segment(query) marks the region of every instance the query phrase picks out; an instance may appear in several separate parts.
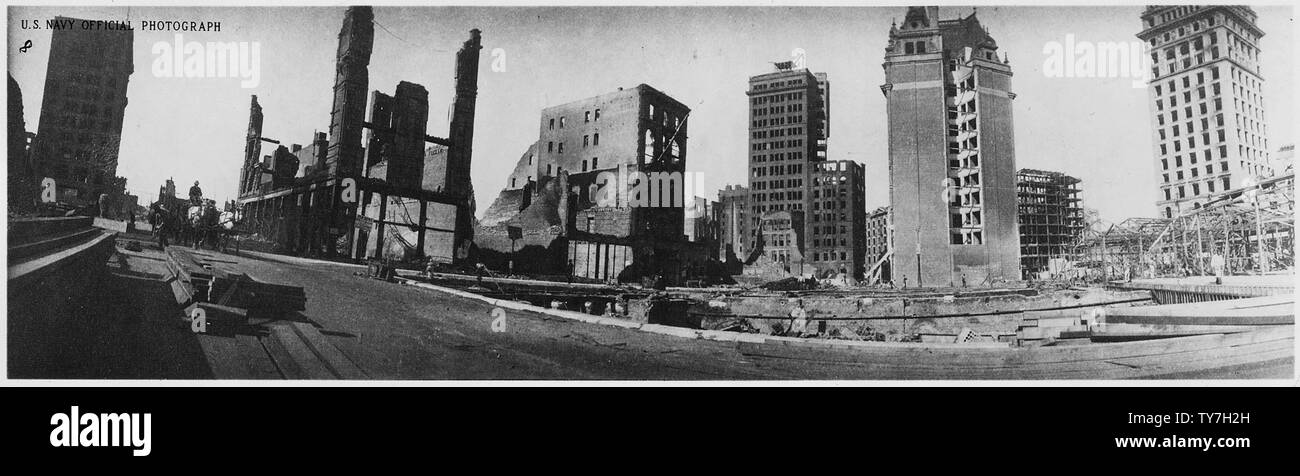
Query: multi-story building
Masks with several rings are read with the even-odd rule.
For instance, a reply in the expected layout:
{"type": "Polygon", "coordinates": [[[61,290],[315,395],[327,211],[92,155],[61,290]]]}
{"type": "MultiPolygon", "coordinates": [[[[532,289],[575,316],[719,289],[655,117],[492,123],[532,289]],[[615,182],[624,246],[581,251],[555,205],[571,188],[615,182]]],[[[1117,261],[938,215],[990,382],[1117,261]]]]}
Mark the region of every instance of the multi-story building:
{"type": "Polygon", "coordinates": [[[894,249],[893,270],[895,282],[906,280],[910,286],[947,286],[964,281],[975,284],[1019,279],[1019,239],[1016,229],[1017,206],[1012,112],[1011,71],[1008,60],[997,58],[997,44],[973,14],[953,20],[939,20],[937,7],[909,7],[902,25],[892,25],[884,63],[886,82],[881,88],[887,99],[890,177],[894,249]]]}
{"type": "Polygon", "coordinates": [[[829,120],[827,106],[829,98],[829,83],[825,74],[812,72],[804,68],[795,68],[792,62],[776,63],[776,71],[750,77],[748,92],[750,110],[748,179],[750,196],[748,222],[744,224],[748,251],[762,247],[762,252],[794,273],[803,274],[810,272],[811,257],[806,254],[805,243],[811,243],[813,222],[806,218],[813,200],[808,191],[814,169],[813,164],[826,160],[829,120]]]}
{"type": "Polygon", "coordinates": [[[1019,203],[1019,224],[1022,272],[1027,275],[1048,270],[1052,259],[1061,258],[1074,259],[1075,247],[1084,227],[1083,214],[1078,184],[1082,181],[1063,173],[1028,169],[1021,169],[1017,175],[1019,203]]]}
{"type": "Polygon", "coordinates": [[[1168,218],[1199,207],[1213,195],[1242,185],[1248,178],[1271,176],[1267,127],[1264,122],[1263,80],[1259,63],[1259,40],[1264,34],[1256,25],[1256,14],[1247,6],[1175,6],[1149,6],[1142,14],[1143,29],[1137,36],[1150,45],[1151,79],[1148,87],[1158,185],[1157,207],[1159,215],[1168,218]]]}
{"type": "MultiPolygon", "coordinates": [[[[124,192],[125,180],[116,176],[124,114],[127,103],[127,83],[133,71],[133,29],[94,29],[66,28],[52,31],[38,131],[33,146],[33,161],[38,175],[56,180],[58,201],[79,205],[96,202],[103,195],[114,201],[124,192]]],[[[58,23],[81,24],[82,20],[58,16],[58,23]]]]}
{"type": "Polygon", "coordinates": [[[813,164],[814,170],[807,190],[811,199],[811,207],[806,215],[812,227],[811,240],[808,249],[815,275],[821,277],[834,275],[861,278],[864,270],[866,216],[864,191],[865,174],[863,165],[850,160],[820,161],[813,164]]]}
{"type": "Polygon", "coordinates": [[[720,250],[718,256],[721,261],[730,263],[744,261],[752,250],[747,232],[747,214],[749,199],[749,189],[743,186],[735,185],[727,185],[725,189],[718,191],[719,198],[717,206],[720,250]]]}

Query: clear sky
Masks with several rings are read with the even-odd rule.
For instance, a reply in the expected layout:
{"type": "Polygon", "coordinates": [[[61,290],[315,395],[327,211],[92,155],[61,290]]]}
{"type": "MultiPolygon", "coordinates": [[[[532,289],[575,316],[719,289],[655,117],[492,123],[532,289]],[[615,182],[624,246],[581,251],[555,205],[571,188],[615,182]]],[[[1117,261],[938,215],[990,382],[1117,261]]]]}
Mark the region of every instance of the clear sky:
{"type": "MultiPolygon", "coordinates": [[[[538,113],[545,107],[646,83],[691,106],[688,170],[703,173],[708,198],[727,183],[746,183],[747,123],[747,77],[770,71],[772,62],[789,60],[796,47],[806,51],[808,68],[828,73],[831,84],[830,159],[851,159],[866,165],[868,209],[888,204],[887,147],[882,61],[891,19],[902,20],[905,6],[862,8],[788,7],[525,8],[377,7],[374,52],[370,66],[370,88],[392,93],[400,80],[423,84],[430,92],[429,134],[445,137],[453,91],[454,54],[473,27],[484,32],[472,174],[480,213],[492,202],[520,154],[538,137],[538,113]],[[504,53],[505,71],[492,71],[495,48],[504,53]]],[[[309,144],[313,130],[328,130],[335,53],[344,7],[303,8],[130,8],[129,19],[221,21],[221,33],[183,33],[185,41],[259,42],[262,80],[256,88],[242,89],[237,78],[182,79],[153,77],[151,47],[158,41],[174,42],[174,33],[136,31],[135,73],[130,79],[118,174],[128,178],[128,188],[148,202],[166,178],[174,176],[181,190],[198,179],[209,197],[234,198],[242,159],[250,95],[257,94],[265,113],[264,135],[288,143],[309,144]]],[[[1048,78],[1043,72],[1045,45],[1074,35],[1076,41],[1136,43],[1142,6],[1123,7],[978,7],[978,17],[1012,61],[1017,167],[1062,171],[1083,179],[1085,205],[1097,209],[1107,221],[1155,214],[1156,184],[1146,90],[1132,87],[1130,78],[1048,78]]],[[[1254,7],[1265,35],[1261,45],[1270,151],[1294,141],[1294,19],[1291,7],[1254,7]]],[[[28,130],[37,128],[50,30],[22,31],[16,26],[20,19],[47,19],[60,15],[91,19],[125,19],[126,8],[10,7],[9,69],[22,88],[28,130]],[[16,46],[31,38],[32,51],[18,54],[16,46]]],[[[971,7],[943,7],[941,18],[970,14],[971,7]]]]}

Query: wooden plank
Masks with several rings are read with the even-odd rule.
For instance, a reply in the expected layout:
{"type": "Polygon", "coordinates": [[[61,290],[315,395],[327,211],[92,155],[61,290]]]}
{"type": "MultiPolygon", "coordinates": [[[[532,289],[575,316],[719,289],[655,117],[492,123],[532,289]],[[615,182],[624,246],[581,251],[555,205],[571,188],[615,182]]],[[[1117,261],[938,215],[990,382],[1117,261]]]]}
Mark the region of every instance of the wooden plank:
{"type": "MultiPolygon", "coordinates": [[[[1061,360],[1050,362],[1012,358],[1026,355],[1023,349],[1002,353],[1002,365],[968,366],[956,361],[940,362],[933,359],[921,359],[919,354],[902,355],[903,353],[858,356],[852,360],[830,360],[821,355],[805,352],[793,352],[793,348],[777,349],[765,349],[764,354],[744,353],[750,358],[766,358],[762,364],[768,367],[798,369],[807,365],[807,361],[819,362],[843,378],[860,378],[864,374],[877,378],[937,379],[1105,379],[1148,378],[1169,374],[1193,372],[1212,372],[1217,369],[1240,365],[1284,361],[1294,356],[1293,338],[1152,355],[1117,356],[1077,360],[1061,360]]],[[[1079,346],[1055,348],[1059,350],[1097,346],[1111,346],[1117,344],[1087,344],[1079,346]]],[[[753,344],[740,343],[742,348],[753,344]]]]}
{"type": "Polygon", "coordinates": [[[369,378],[365,372],[335,346],[311,324],[296,322],[288,324],[295,332],[313,351],[340,379],[365,379],[369,378]]]}
{"type": "Polygon", "coordinates": [[[1078,366],[1080,362],[1102,362],[1119,359],[1150,357],[1162,359],[1174,354],[1204,352],[1215,352],[1219,349],[1268,342],[1283,342],[1294,345],[1294,326],[1278,326],[1240,333],[1204,335],[1119,343],[1098,343],[1065,347],[1048,346],[1025,348],[954,348],[915,344],[914,348],[884,348],[862,347],[851,349],[824,349],[748,343],[737,343],[737,350],[746,355],[846,363],[865,363],[895,365],[919,371],[934,368],[968,371],[992,371],[1009,372],[1014,369],[1043,368],[1045,373],[1066,368],[1078,366]]]}
{"type": "Polygon", "coordinates": [[[334,379],[339,378],[312,350],[302,338],[289,325],[271,325],[270,339],[275,341],[284,351],[283,355],[287,356],[287,361],[283,362],[277,358],[277,364],[283,367],[296,367],[300,372],[300,376],[295,376],[296,379],[334,379]]]}

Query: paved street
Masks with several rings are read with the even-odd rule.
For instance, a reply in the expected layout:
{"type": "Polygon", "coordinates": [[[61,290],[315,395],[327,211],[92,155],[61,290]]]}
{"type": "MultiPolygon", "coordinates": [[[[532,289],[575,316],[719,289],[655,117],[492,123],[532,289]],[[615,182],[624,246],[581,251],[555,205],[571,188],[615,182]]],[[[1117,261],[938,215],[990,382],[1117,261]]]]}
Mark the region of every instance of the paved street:
{"type": "MultiPolygon", "coordinates": [[[[364,270],[363,266],[261,254],[238,257],[201,250],[219,264],[234,266],[258,280],[305,287],[308,300],[304,316],[344,354],[373,379],[714,379],[805,378],[809,376],[766,369],[740,355],[734,343],[695,340],[580,322],[531,313],[508,310],[506,332],[492,332],[492,306],[476,301],[403,285],[373,280],[352,274],[364,270]]],[[[273,367],[251,337],[196,336],[183,324],[163,281],[162,252],[151,246],[139,253],[124,251],[111,263],[115,277],[105,294],[120,296],[111,300],[101,324],[106,334],[95,340],[94,353],[104,356],[76,375],[117,378],[274,378],[273,367]]]]}

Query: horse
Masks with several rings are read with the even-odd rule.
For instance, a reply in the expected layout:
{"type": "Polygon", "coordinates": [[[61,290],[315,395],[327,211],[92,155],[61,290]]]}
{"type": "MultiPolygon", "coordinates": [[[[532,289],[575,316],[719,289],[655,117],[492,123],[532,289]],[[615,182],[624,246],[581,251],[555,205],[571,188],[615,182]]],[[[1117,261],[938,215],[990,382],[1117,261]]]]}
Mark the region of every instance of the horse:
{"type": "Polygon", "coordinates": [[[186,242],[191,243],[193,248],[197,249],[206,244],[210,245],[215,251],[218,247],[218,231],[222,228],[219,224],[220,213],[212,206],[192,206],[187,210],[186,219],[186,229],[188,236],[186,242]]]}

